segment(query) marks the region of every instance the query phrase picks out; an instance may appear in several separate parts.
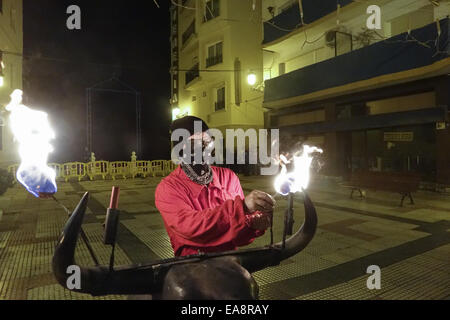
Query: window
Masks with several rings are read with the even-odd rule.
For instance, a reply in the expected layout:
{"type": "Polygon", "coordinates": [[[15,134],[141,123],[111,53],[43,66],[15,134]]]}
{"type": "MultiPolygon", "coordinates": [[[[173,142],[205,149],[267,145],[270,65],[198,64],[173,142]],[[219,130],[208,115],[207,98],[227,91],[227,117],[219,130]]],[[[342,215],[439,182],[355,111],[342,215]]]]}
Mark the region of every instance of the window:
{"type": "Polygon", "coordinates": [[[285,74],[286,64],[284,63],[279,63],[279,75],[281,75],[285,74]]]}
{"type": "Polygon", "coordinates": [[[216,98],[215,107],[215,111],[224,110],[225,108],[225,86],[219,87],[221,88],[216,89],[216,98]]]}
{"type": "Polygon", "coordinates": [[[204,22],[205,22],[209,21],[219,16],[220,14],[220,0],[206,0],[205,7],[204,18],[204,22]]]}
{"type": "Polygon", "coordinates": [[[182,43],[183,45],[188,41],[191,36],[191,35],[195,34],[195,19],[194,19],[184,33],[183,32],[182,39],[182,43]]]}
{"type": "Polygon", "coordinates": [[[209,67],[223,62],[223,52],[222,54],[223,49],[223,45],[222,41],[208,47],[208,50],[206,63],[206,67],[209,67]]]}

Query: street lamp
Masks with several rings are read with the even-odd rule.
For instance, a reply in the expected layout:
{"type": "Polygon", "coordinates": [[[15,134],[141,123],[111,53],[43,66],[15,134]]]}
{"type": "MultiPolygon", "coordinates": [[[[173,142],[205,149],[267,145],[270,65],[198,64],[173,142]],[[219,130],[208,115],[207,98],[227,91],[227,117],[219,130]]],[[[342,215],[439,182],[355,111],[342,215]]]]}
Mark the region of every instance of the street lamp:
{"type": "Polygon", "coordinates": [[[254,86],[256,84],[257,78],[255,73],[254,72],[250,72],[247,77],[247,81],[250,86],[254,86]]]}
{"type": "Polygon", "coordinates": [[[173,121],[177,119],[181,112],[179,108],[175,108],[173,109],[172,110],[172,119],[173,121]]]}

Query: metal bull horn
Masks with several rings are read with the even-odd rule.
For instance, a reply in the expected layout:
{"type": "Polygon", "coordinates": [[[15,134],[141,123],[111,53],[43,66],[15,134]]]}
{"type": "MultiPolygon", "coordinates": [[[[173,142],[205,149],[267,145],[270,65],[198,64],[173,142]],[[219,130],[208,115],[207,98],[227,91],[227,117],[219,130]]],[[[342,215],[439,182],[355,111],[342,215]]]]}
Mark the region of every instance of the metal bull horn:
{"type": "MultiPolygon", "coordinates": [[[[305,220],[302,226],[295,234],[285,241],[284,248],[281,242],[266,247],[218,253],[207,253],[156,261],[145,265],[113,267],[103,266],[85,267],[79,266],[81,275],[80,288],[71,290],[96,296],[114,294],[151,294],[162,299],[258,299],[258,286],[250,274],[267,267],[277,265],[283,260],[295,255],[307,246],[315,234],[317,223],[317,217],[315,208],[308,195],[304,193],[305,220]]],[[[67,281],[71,273],[67,272],[69,266],[75,265],[74,256],[77,242],[88,201],[89,194],[85,193],[78,205],[67,222],[56,247],[52,262],[53,272],[60,285],[67,288],[67,281]]]]}

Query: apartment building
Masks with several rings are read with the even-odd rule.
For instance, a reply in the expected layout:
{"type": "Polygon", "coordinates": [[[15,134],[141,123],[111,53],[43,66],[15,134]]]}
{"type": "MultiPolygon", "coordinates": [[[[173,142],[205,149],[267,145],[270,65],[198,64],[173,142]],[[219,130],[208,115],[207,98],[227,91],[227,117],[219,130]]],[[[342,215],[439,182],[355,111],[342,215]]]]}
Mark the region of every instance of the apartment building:
{"type": "Polygon", "coordinates": [[[299,140],[324,147],[325,166],[322,173],[333,176],[346,177],[353,171],[359,169],[379,171],[412,171],[421,173],[424,180],[436,184],[450,184],[450,135],[448,106],[450,101],[450,48],[449,1],[409,0],[360,1],[340,0],[262,0],[264,38],[262,43],[265,86],[263,106],[269,111],[265,114],[265,125],[269,128],[280,128],[282,148],[287,149],[299,140]],[[377,5],[380,9],[381,24],[378,29],[367,28],[367,21],[371,14],[367,12],[369,5],[377,5]]]}
{"type": "Polygon", "coordinates": [[[17,149],[14,143],[12,133],[8,126],[7,119],[7,114],[4,107],[9,103],[11,92],[15,89],[22,89],[22,65],[23,43],[23,17],[22,0],[0,0],[0,58],[1,62],[0,69],[0,167],[8,166],[6,165],[17,162],[18,158],[17,149]]]}
{"type": "Polygon", "coordinates": [[[228,128],[262,128],[264,124],[263,109],[262,110],[263,93],[260,89],[263,82],[263,63],[261,13],[261,1],[223,0],[181,0],[171,7],[171,37],[172,55],[171,59],[172,89],[171,106],[173,119],[188,115],[198,116],[206,121],[209,126],[223,131],[228,128]]]}

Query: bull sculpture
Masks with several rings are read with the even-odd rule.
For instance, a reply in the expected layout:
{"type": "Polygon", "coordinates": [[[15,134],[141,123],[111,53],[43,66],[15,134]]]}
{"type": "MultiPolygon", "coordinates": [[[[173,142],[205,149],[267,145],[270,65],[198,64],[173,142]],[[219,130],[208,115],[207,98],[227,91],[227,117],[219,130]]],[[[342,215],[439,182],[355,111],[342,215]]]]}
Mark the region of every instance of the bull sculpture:
{"type": "MultiPolygon", "coordinates": [[[[240,299],[251,300],[258,299],[259,288],[251,274],[267,267],[277,265],[282,261],[298,253],[305,248],[312,239],[315,233],[317,224],[317,217],[315,208],[308,195],[304,192],[305,221],[296,233],[284,241],[270,246],[218,253],[205,253],[156,261],[145,265],[112,267],[108,266],[80,267],[81,273],[81,288],[71,290],[96,296],[113,294],[128,295],[151,295],[155,298],[172,300],[187,299],[205,299],[209,300],[218,299],[223,300],[240,299]]],[[[59,284],[66,288],[68,276],[67,268],[72,265],[76,265],[74,255],[78,238],[87,206],[89,194],[85,193],[67,222],[56,247],[52,262],[53,272],[59,284]]]]}

